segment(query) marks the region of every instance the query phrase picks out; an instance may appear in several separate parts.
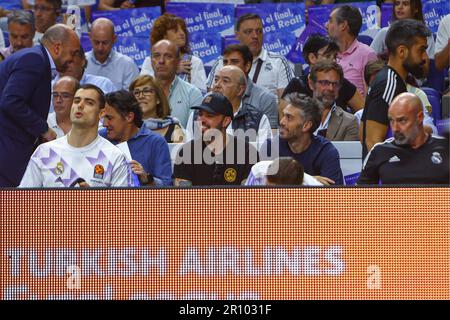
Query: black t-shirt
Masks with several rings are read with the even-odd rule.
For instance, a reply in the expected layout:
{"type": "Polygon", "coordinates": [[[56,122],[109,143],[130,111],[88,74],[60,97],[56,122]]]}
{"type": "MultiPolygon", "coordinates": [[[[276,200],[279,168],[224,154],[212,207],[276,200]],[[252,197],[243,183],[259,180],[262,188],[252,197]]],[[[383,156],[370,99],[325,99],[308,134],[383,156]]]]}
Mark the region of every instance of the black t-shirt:
{"type": "Polygon", "coordinates": [[[378,184],[380,180],[384,184],[449,184],[450,174],[449,141],[443,138],[430,136],[425,144],[414,150],[409,146],[402,146],[396,145],[393,137],[382,143],[375,145],[373,149],[369,153],[358,181],[358,184],[378,184]]]}
{"type": "MultiPolygon", "coordinates": [[[[308,73],[299,77],[295,77],[289,82],[282,95],[282,99],[286,95],[290,93],[295,92],[301,93],[311,97],[313,96],[313,91],[309,88],[308,81],[308,73]]],[[[344,77],[343,82],[338,94],[338,98],[336,100],[336,104],[345,110],[348,105],[348,101],[353,97],[356,91],[356,87],[344,77]]]]}
{"type": "MultiPolygon", "coordinates": [[[[384,66],[378,73],[369,88],[365,103],[365,107],[363,112],[361,121],[365,123],[368,119],[382,124],[389,127],[388,112],[389,105],[396,96],[407,91],[405,82],[395,70],[388,66],[384,66]]],[[[366,129],[364,124],[363,129],[363,160],[368,152],[366,145],[366,129]]]]}
{"type": "Polygon", "coordinates": [[[191,181],[193,185],[240,185],[243,180],[247,178],[253,165],[260,160],[256,149],[246,141],[237,138],[231,135],[228,144],[222,153],[215,156],[202,140],[192,140],[183,145],[178,153],[174,168],[174,177],[177,178],[191,181]]]}

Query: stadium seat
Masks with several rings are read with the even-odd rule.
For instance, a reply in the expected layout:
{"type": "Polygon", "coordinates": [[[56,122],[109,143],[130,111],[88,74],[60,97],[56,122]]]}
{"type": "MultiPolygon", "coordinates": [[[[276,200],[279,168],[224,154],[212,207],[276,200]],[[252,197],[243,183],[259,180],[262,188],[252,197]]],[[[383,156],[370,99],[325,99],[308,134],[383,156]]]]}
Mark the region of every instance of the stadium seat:
{"type": "Polygon", "coordinates": [[[444,71],[440,71],[436,69],[434,59],[430,59],[429,73],[426,82],[422,85],[425,87],[429,87],[434,89],[441,93],[442,93],[444,89],[445,69],[444,71]]]}
{"type": "Polygon", "coordinates": [[[421,88],[426,94],[431,104],[432,108],[432,115],[435,125],[437,120],[441,120],[442,118],[442,113],[441,96],[440,92],[439,92],[433,88],[427,87],[421,87],[421,88]]]}
{"type": "Polygon", "coordinates": [[[367,35],[359,35],[357,38],[358,41],[367,45],[370,46],[373,40],[374,39],[367,35]]]}

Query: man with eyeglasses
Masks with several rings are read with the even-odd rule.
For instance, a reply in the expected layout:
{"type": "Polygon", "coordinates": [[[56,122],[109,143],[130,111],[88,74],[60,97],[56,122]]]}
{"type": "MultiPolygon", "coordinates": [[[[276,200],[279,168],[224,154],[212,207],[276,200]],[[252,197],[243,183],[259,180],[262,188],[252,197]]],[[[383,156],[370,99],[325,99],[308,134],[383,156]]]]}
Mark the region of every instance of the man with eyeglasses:
{"type": "Polygon", "coordinates": [[[322,102],[322,114],[320,123],[314,134],[323,136],[332,141],[359,141],[359,129],[357,117],[345,111],[340,107],[336,105],[336,101],[340,87],[343,80],[343,72],[342,67],[335,62],[331,61],[322,61],[315,64],[312,68],[309,75],[309,85],[313,91],[313,97],[322,102]]]}
{"type": "Polygon", "coordinates": [[[88,62],[86,58],[84,50],[82,46],[80,46],[78,54],[74,58],[74,62],[69,66],[65,72],[60,73],[58,77],[53,81],[57,81],[59,77],[70,76],[76,78],[80,83],[80,85],[87,84],[93,84],[100,88],[105,94],[118,90],[114,84],[111,80],[105,77],[93,74],[86,73],[86,69],[88,62]]]}
{"type": "Polygon", "coordinates": [[[74,96],[80,85],[79,81],[73,77],[68,76],[64,76],[55,82],[53,86],[52,98],[54,110],[54,112],[49,113],[47,120],[48,126],[55,131],[57,138],[59,138],[67,134],[70,130],[72,126],[70,119],[70,113],[73,100],[74,96]]]}
{"type": "Polygon", "coordinates": [[[0,64],[0,150],[0,187],[14,187],[18,185],[34,148],[39,144],[40,140],[47,141],[55,139],[56,135],[54,131],[48,127],[47,119],[51,98],[51,79],[58,72],[64,72],[72,62],[80,47],[80,42],[76,33],[65,25],[58,24],[48,29],[41,40],[41,45],[23,49],[10,56],[0,64]]]}
{"type": "MultiPolygon", "coordinates": [[[[339,51],[339,47],[334,41],[327,37],[319,34],[314,34],[309,36],[303,47],[302,54],[306,63],[309,65],[309,70],[317,63],[325,60],[332,61],[336,61],[336,56],[339,51]]],[[[364,101],[363,97],[356,88],[357,87],[344,77],[336,99],[336,105],[344,109],[346,109],[348,105],[355,112],[362,109],[364,106],[364,101]]],[[[313,96],[313,92],[308,83],[309,71],[303,73],[301,76],[293,78],[285,89],[280,100],[279,107],[280,113],[287,104],[283,98],[288,94],[294,92],[302,93],[311,97],[313,96]]]]}
{"type": "MultiPolygon", "coordinates": [[[[240,43],[248,46],[253,56],[253,62],[249,74],[249,78],[255,83],[268,89],[278,97],[280,97],[288,83],[294,76],[292,65],[281,55],[268,51],[263,48],[263,24],[260,16],[256,14],[245,14],[238,18],[235,29],[235,34],[240,43]]],[[[207,80],[207,86],[210,90],[213,86],[216,72],[222,69],[223,65],[223,59],[219,58],[213,66],[207,80]]]]}
{"type": "Polygon", "coordinates": [[[14,53],[22,49],[32,47],[33,45],[33,38],[35,34],[34,18],[32,13],[22,10],[16,10],[8,15],[8,20],[7,20],[9,36],[10,46],[6,48],[0,50],[0,61],[14,53]]]}
{"type": "Polygon", "coordinates": [[[57,23],[57,20],[61,13],[62,0],[35,0],[35,3],[33,7],[32,6],[35,18],[35,24],[36,32],[33,41],[34,44],[37,45],[41,39],[43,35],[49,28],[57,23]]]}

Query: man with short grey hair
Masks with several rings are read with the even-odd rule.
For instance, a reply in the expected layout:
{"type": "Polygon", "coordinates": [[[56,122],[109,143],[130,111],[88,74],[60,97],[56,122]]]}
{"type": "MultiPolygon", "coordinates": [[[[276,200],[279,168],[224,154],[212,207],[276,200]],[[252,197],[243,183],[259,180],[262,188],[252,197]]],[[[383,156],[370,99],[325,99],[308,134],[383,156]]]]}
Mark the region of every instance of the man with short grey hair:
{"type": "Polygon", "coordinates": [[[33,45],[33,38],[35,34],[34,18],[33,14],[27,11],[21,10],[16,10],[8,15],[7,25],[8,24],[9,39],[10,43],[9,47],[0,50],[0,61],[6,58],[12,54],[22,49],[32,47],[33,45]]]}

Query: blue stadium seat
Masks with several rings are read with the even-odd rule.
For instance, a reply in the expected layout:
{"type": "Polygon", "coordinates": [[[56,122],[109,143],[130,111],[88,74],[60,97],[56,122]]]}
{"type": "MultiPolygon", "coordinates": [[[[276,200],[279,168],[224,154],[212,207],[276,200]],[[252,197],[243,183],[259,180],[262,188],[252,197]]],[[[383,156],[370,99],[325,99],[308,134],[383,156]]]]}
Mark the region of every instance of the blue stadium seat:
{"type": "Polygon", "coordinates": [[[426,94],[429,100],[432,107],[432,116],[434,120],[434,124],[436,124],[436,121],[442,119],[442,110],[441,97],[441,93],[434,89],[435,88],[425,87],[421,87],[421,88],[426,94]]]}
{"type": "Polygon", "coordinates": [[[427,81],[422,85],[425,87],[429,87],[434,89],[441,93],[443,92],[445,83],[444,84],[445,76],[445,70],[441,71],[437,70],[435,66],[435,62],[434,59],[430,59],[429,73],[427,77],[427,81]]]}
{"type": "Polygon", "coordinates": [[[370,46],[373,40],[373,38],[367,35],[359,35],[357,38],[358,41],[367,45],[370,46]]]}

